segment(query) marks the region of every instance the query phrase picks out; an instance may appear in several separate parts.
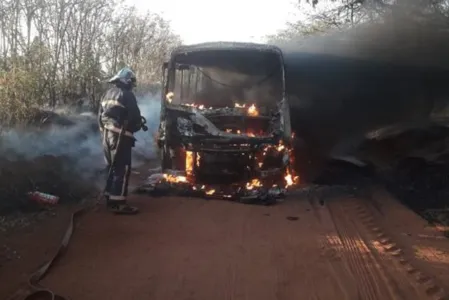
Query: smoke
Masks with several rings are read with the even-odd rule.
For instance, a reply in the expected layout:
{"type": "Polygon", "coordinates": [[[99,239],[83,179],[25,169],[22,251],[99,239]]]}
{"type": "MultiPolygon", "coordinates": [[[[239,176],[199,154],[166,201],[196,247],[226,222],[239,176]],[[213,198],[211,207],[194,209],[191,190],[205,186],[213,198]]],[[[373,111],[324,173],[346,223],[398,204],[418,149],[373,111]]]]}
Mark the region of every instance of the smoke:
{"type": "MultiPolygon", "coordinates": [[[[52,124],[44,128],[28,128],[4,130],[0,137],[0,156],[10,161],[27,160],[32,160],[45,155],[50,155],[63,158],[70,162],[70,168],[85,179],[98,177],[98,173],[106,167],[103,155],[102,141],[97,123],[97,116],[91,113],[71,114],[65,109],[59,109],[58,113],[65,113],[59,117],[67,119],[73,125],[67,126],[52,124]]],[[[137,97],[141,113],[147,120],[148,132],[139,131],[136,135],[137,141],[133,152],[133,166],[138,166],[149,160],[157,158],[157,154],[153,136],[158,127],[160,111],[160,102],[157,95],[148,94],[142,97],[137,97]]]]}
{"type": "Polygon", "coordinates": [[[376,21],[362,24],[350,29],[330,31],[326,34],[277,43],[283,52],[286,69],[286,89],[289,99],[292,130],[303,139],[304,153],[297,161],[298,165],[305,166],[312,172],[320,168],[321,163],[330,157],[355,156],[364,159],[359,152],[360,144],[369,138],[370,133],[386,128],[394,127],[400,133],[411,128],[423,128],[436,121],[436,117],[448,117],[444,113],[449,105],[449,89],[447,85],[449,78],[449,10],[439,12],[435,11],[417,10],[412,6],[390,7],[389,11],[376,21]]]}
{"type": "Polygon", "coordinates": [[[232,71],[209,67],[202,70],[204,76],[200,90],[191,97],[191,102],[202,104],[215,107],[233,107],[234,103],[245,104],[255,104],[258,106],[276,107],[277,102],[282,96],[282,83],[280,62],[273,68],[266,70],[254,68],[251,73],[247,73],[232,71]]]}
{"type": "Polygon", "coordinates": [[[75,116],[67,116],[67,118],[74,122],[74,126],[63,126],[55,124],[46,128],[38,129],[32,129],[28,128],[7,130],[2,133],[0,151],[2,157],[11,161],[20,160],[31,160],[44,155],[49,155],[71,159],[75,162],[73,166],[79,174],[92,174],[102,168],[99,162],[103,161],[99,144],[102,141],[92,127],[96,123],[93,115],[87,114],[75,116]]]}
{"type": "Polygon", "coordinates": [[[138,97],[138,102],[141,113],[147,120],[148,132],[141,131],[135,134],[136,139],[137,139],[133,155],[133,165],[136,166],[140,165],[146,161],[157,159],[158,157],[156,142],[154,138],[158,130],[160,119],[160,115],[161,105],[160,101],[161,97],[160,93],[149,93],[141,97],[138,97]]]}
{"type": "Polygon", "coordinates": [[[449,49],[449,9],[442,6],[439,10],[429,2],[418,0],[407,1],[385,8],[386,12],[377,20],[358,25],[351,29],[333,30],[325,34],[313,36],[305,38],[301,37],[292,41],[280,43],[284,51],[298,51],[310,53],[328,54],[335,56],[373,61],[386,61],[405,65],[443,67],[449,68],[449,58],[447,54],[449,49]]]}

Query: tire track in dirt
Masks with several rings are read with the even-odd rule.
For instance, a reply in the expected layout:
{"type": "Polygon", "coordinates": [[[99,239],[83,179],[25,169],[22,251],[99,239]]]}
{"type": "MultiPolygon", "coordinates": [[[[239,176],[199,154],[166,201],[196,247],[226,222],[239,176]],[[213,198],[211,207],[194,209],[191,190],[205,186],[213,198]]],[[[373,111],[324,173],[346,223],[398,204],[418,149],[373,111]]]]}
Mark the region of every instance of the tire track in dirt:
{"type": "Polygon", "coordinates": [[[321,225],[322,229],[318,241],[328,265],[328,271],[337,283],[343,299],[446,299],[444,293],[440,287],[427,276],[409,264],[402,256],[403,252],[383,231],[381,232],[375,220],[364,207],[366,200],[361,198],[343,198],[331,200],[324,203],[310,196],[309,201],[315,217],[321,225]],[[354,282],[352,286],[348,287],[347,282],[354,282]]]}
{"type": "Polygon", "coordinates": [[[372,238],[372,246],[381,254],[386,254],[393,258],[389,261],[402,271],[402,278],[406,278],[421,294],[420,299],[431,299],[438,300],[449,299],[449,298],[445,290],[437,284],[435,280],[414,265],[404,252],[402,248],[391,238],[375,219],[373,212],[372,213],[373,208],[368,207],[367,203],[361,199],[352,199],[345,203],[348,214],[354,215],[367,230],[372,238]]]}
{"type": "Polygon", "coordinates": [[[356,278],[355,282],[358,290],[358,299],[405,299],[391,281],[387,274],[389,270],[385,269],[374,254],[367,245],[364,238],[358,229],[355,220],[344,209],[342,199],[330,202],[328,208],[330,216],[335,226],[338,237],[341,241],[347,264],[354,274],[356,278]]]}
{"type": "Polygon", "coordinates": [[[348,267],[347,263],[344,262],[344,255],[342,252],[344,247],[341,241],[336,234],[336,229],[326,206],[316,204],[316,199],[309,199],[314,214],[322,226],[323,233],[318,239],[320,247],[323,251],[322,256],[325,257],[329,271],[333,278],[337,283],[342,296],[343,294],[345,299],[358,299],[358,293],[356,288],[347,286],[347,282],[355,282],[356,278],[348,267]]]}

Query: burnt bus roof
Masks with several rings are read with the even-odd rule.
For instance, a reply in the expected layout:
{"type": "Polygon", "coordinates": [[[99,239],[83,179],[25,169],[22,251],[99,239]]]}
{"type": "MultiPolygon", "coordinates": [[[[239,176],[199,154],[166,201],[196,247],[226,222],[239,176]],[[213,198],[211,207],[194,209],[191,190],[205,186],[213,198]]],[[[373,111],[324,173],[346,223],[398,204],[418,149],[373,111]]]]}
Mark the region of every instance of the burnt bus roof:
{"type": "Polygon", "coordinates": [[[442,70],[447,70],[448,66],[438,65],[418,65],[413,62],[403,62],[383,60],[374,60],[358,57],[346,57],[330,53],[315,53],[293,49],[284,45],[278,45],[256,43],[240,42],[225,42],[219,41],[217,42],[210,42],[179,46],[172,51],[171,57],[187,53],[207,51],[262,51],[278,53],[282,55],[284,60],[285,64],[293,68],[297,67],[304,68],[320,65],[329,67],[338,65],[340,67],[356,66],[356,68],[366,67],[375,69],[380,68],[408,69],[433,71],[442,70]]]}
{"type": "Polygon", "coordinates": [[[191,45],[181,46],[173,50],[171,57],[171,61],[180,64],[193,64],[201,66],[212,66],[237,72],[243,71],[247,73],[254,73],[265,72],[272,73],[274,69],[278,69],[283,66],[281,63],[282,52],[277,46],[264,44],[236,42],[210,42],[191,45]]]}
{"type": "Polygon", "coordinates": [[[172,51],[172,57],[174,56],[191,52],[212,51],[227,51],[225,50],[234,51],[261,51],[281,53],[281,49],[277,46],[266,44],[251,43],[237,42],[209,42],[203,43],[180,46],[176,48],[172,51]]]}

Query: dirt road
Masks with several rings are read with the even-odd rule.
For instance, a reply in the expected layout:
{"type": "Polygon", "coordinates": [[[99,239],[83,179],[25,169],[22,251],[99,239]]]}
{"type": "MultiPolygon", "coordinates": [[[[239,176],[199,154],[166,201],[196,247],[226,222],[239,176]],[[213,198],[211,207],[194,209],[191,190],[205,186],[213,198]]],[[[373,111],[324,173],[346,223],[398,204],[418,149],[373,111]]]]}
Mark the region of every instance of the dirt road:
{"type": "Polygon", "coordinates": [[[449,242],[433,229],[426,227],[425,222],[386,195],[376,195],[384,200],[380,203],[346,196],[323,203],[313,197],[293,197],[281,204],[269,207],[246,205],[222,201],[181,198],[162,198],[134,197],[132,201],[142,208],[142,214],[133,217],[113,216],[102,210],[88,214],[80,222],[68,252],[42,283],[56,292],[76,300],[121,299],[190,299],[194,300],[227,299],[287,299],[443,299],[449,278],[449,242]]]}

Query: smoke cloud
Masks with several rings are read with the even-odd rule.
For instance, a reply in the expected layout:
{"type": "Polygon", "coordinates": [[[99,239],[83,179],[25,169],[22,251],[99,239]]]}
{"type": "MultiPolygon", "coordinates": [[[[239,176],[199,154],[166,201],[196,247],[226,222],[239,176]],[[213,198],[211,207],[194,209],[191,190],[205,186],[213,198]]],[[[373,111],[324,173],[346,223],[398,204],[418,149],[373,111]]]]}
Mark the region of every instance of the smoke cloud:
{"type": "Polygon", "coordinates": [[[449,58],[447,54],[449,49],[449,38],[448,8],[444,11],[431,10],[425,11],[422,4],[418,5],[419,0],[410,0],[403,4],[398,4],[390,7],[380,20],[362,24],[350,29],[334,30],[321,35],[304,38],[302,37],[292,41],[280,43],[284,51],[315,53],[374,61],[385,61],[408,65],[442,67],[449,68],[449,58]]]}
{"type": "MultiPolygon", "coordinates": [[[[98,172],[104,169],[106,165],[104,161],[101,136],[98,130],[96,115],[92,113],[71,114],[67,112],[62,116],[75,125],[67,126],[52,124],[46,128],[4,130],[0,137],[0,156],[10,161],[23,160],[31,160],[46,155],[66,158],[70,163],[70,168],[86,179],[98,177],[98,172]]],[[[137,141],[133,152],[133,165],[137,167],[146,161],[157,158],[157,154],[153,136],[158,129],[160,110],[160,99],[158,95],[148,94],[137,99],[142,114],[147,120],[148,132],[139,131],[136,135],[137,141]]]]}
{"type": "Polygon", "coordinates": [[[282,88],[281,68],[277,65],[277,69],[271,70],[268,74],[264,69],[255,74],[247,74],[217,69],[211,68],[206,68],[202,71],[210,78],[204,78],[202,87],[200,91],[194,95],[194,102],[217,107],[224,106],[232,107],[236,103],[256,104],[258,106],[276,107],[277,102],[282,96],[282,88]]]}
{"type": "MultiPolygon", "coordinates": [[[[286,65],[286,91],[289,97],[292,129],[303,140],[304,152],[296,161],[306,173],[318,173],[323,162],[332,157],[347,157],[352,156],[369,161],[375,161],[359,153],[360,145],[376,132],[385,128],[395,128],[399,134],[411,128],[427,128],[439,118],[447,117],[447,107],[449,107],[449,89],[447,85],[449,78],[449,29],[448,17],[436,12],[415,11],[413,7],[393,7],[380,21],[360,25],[352,29],[333,31],[326,34],[277,43],[283,52],[286,65]]],[[[301,178],[310,178],[305,174],[301,178]]]]}
{"type": "Polygon", "coordinates": [[[160,93],[154,94],[148,94],[142,97],[138,97],[138,102],[141,113],[147,120],[148,132],[140,131],[135,135],[137,141],[134,149],[133,158],[133,162],[134,166],[140,165],[146,161],[151,160],[158,159],[158,156],[156,142],[154,138],[158,130],[160,119],[160,115],[161,105],[160,101],[161,97],[160,93]]]}

